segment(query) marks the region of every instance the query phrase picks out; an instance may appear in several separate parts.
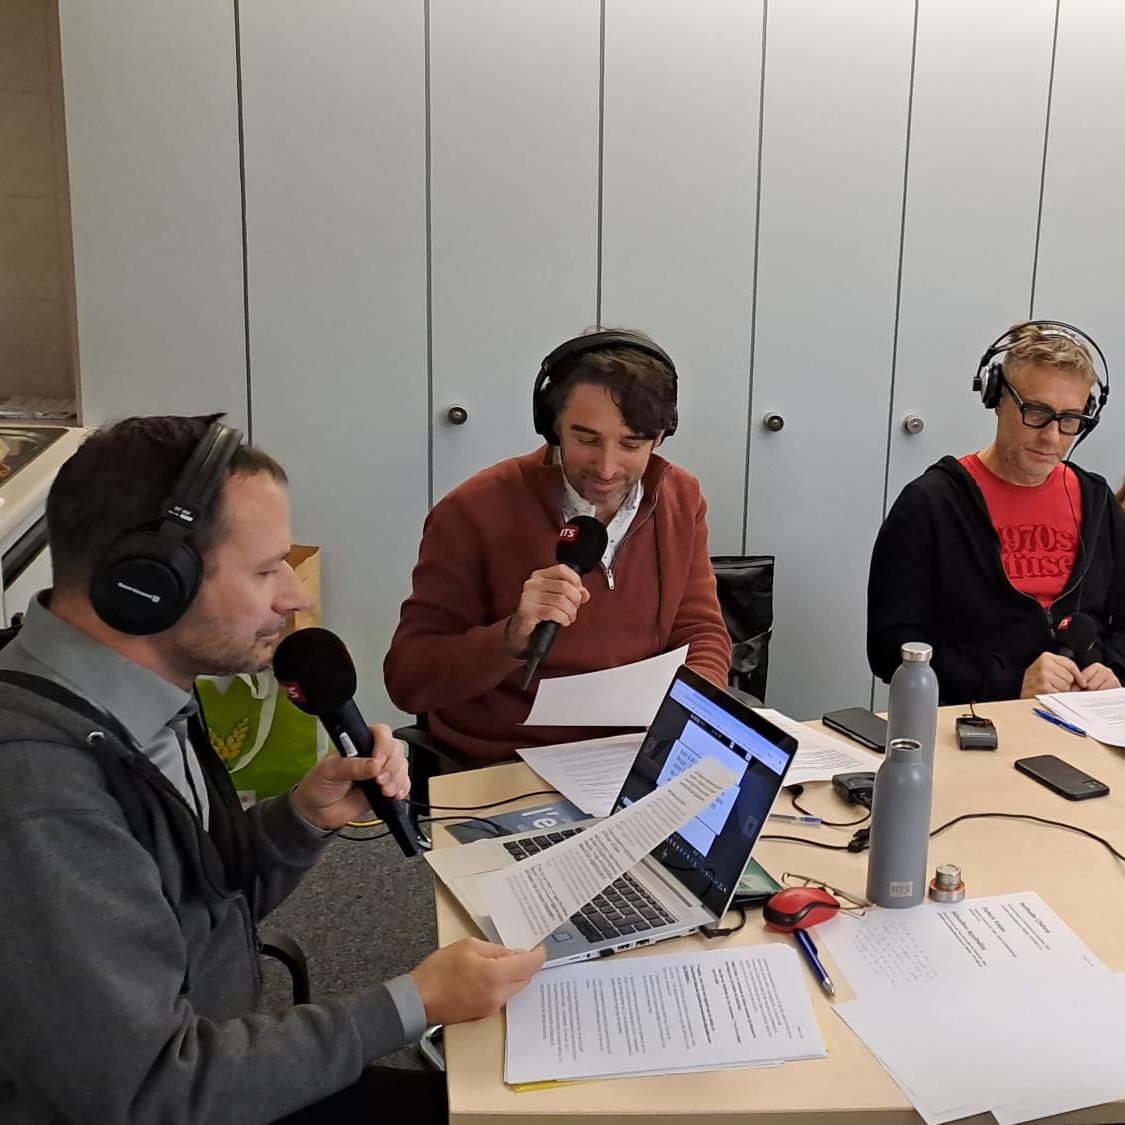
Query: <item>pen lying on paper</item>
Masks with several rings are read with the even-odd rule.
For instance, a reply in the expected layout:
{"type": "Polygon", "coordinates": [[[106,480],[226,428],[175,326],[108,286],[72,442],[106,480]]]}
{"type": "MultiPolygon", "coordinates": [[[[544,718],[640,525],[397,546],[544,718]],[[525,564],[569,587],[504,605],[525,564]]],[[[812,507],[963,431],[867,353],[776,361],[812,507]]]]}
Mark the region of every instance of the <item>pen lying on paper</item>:
{"type": "Polygon", "coordinates": [[[769,813],[767,819],[775,821],[808,825],[821,825],[823,820],[819,817],[810,815],[802,815],[778,813],[769,813]]]}
{"type": "Polygon", "coordinates": [[[1085,736],[1086,732],[1081,728],[1058,717],[1050,712],[1040,708],[1033,708],[1033,713],[1051,723],[1079,736],[1085,736]]]}
{"type": "Polygon", "coordinates": [[[798,929],[792,931],[797,943],[813,971],[825,993],[830,997],[835,998],[835,991],[834,984],[819,958],[817,949],[812,939],[804,930],[798,929]]]}

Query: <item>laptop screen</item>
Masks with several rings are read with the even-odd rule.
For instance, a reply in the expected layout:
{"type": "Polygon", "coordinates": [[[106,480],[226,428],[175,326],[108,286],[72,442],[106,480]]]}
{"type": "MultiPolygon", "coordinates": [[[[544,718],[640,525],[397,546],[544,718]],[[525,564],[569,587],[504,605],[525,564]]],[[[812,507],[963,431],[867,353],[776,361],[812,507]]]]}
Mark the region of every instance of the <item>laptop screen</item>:
{"type": "Polygon", "coordinates": [[[690,767],[704,755],[716,758],[738,774],[740,780],[680,830],[650,853],[717,917],[726,909],[798,747],[796,740],[691,670],[681,666],[652,723],[617,800],[615,810],[627,806],[690,767]]]}

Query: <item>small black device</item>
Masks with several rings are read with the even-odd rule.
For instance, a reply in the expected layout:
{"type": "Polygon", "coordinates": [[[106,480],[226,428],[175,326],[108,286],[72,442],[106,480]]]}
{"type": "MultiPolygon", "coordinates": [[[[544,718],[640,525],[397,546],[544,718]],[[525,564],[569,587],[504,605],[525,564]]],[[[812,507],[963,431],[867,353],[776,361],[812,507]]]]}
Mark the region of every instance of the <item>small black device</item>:
{"type": "Polygon", "coordinates": [[[856,772],[834,775],[832,779],[833,789],[850,804],[855,804],[870,809],[872,804],[875,772],[856,772]]]}
{"type": "MultiPolygon", "coordinates": [[[[555,379],[554,371],[567,361],[587,353],[624,347],[634,349],[651,356],[666,364],[671,373],[675,389],[677,380],[676,368],[670,356],[653,341],[642,335],[625,330],[591,332],[564,342],[543,358],[533,389],[533,420],[535,429],[549,444],[557,446],[561,443],[556,426],[555,414],[550,402],[550,391],[555,379]]],[[[672,437],[677,427],[677,414],[673,412],[671,422],[663,432],[663,437],[672,437]]]]}
{"type": "Polygon", "coordinates": [[[994,724],[989,718],[973,715],[964,715],[956,717],[955,726],[959,747],[963,750],[996,750],[998,746],[998,735],[994,724]]]}
{"type": "Polygon", "coordinates": [[[1016,769],[1070,800],[1082,800],[1108,795],[1110,791],[1107,785],[1057,757],[1053,755],[1042,755],[1016,760],[1014,764],[1016,769]]]}
{"type": "Polygon", "coordinates": [[[825,725],[874,750],[884,752],[886,748],[888,722],[866,709],[852,707],[825,713],[821,718],[825,725]]]}
{"type": "Polygon", "coordinates": [[[168,629],[186,613],[202,582],[203,562],[191,540],[214,506],[228,467],[242,441],[242,432],[214,420],[188,458],[170,494],[149,526],[132,530],[111,544],[95,570],[90,587],[90,601],[98,616],[116,631],[131,635],[151,635],[168,629]]]}

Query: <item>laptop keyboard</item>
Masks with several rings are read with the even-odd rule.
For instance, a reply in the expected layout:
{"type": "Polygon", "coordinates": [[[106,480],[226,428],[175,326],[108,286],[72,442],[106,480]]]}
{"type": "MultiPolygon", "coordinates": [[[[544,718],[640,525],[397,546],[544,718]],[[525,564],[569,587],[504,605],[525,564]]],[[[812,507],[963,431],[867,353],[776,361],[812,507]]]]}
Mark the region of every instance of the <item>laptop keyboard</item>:
{"type": "MultiPolygon", "coordinates": [[[[590,903],[569,919],[587,940],[593,942],[627,936],[672,923],[674,919],[632,876],[627,874],[620,877],[590,903]]],[[[583,828],[571,828],[519,840],[502,841],[505,848],[517,860],[525,859],[581,832],[583,828]]]]}

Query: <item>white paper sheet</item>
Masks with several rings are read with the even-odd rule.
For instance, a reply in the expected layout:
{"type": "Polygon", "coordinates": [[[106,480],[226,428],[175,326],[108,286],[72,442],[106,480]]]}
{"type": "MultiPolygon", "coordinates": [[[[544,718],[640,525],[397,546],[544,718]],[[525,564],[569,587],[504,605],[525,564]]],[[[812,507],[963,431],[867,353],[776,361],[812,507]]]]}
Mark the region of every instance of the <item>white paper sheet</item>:
{"type": "Polygon", "coordinates": [[[769,944],[729,951],[709,951],[585,963],[541,971],[528,988],[508,1002],[505,1081],[512,1084],[547,1080],[711,1070],[825,1056],[825,1045],[814,1018],[799,960],[791,946],[769,944]]]}
{"type": "Polygon", "coordinates": [[[532,948],[638,862],[660,843],[714,803],[739,780],[736,774],[714,758],[701,758],[693,766],[608,819],[521,862],[482,876],[479,884],[482,899],[503,943],[514,948],[532,948]]]}
{"type": "Polygon", "coordinates": [[[517,754],[549,785],[589,815],[599,817],[608,817],[645,736],[643,732],[578,742],[516,750],[517,754]]]}
{"type": "Polygon", "coordinates": [[[873,772],[878,770],[883,760],[881,756],[853,746],[825,733],[809,727],[771,708],[759,708],[757,713],[797,739],[798,750],[785,780],[786,785],[803,784],[814,781],[829,780],[836,774],[854,772],[873,772]]]}
{"type": "Polygon", "coordinates": [[[1113,1048],[1125,1035],[1125,988],[1036,893],[1019,893],[897,911],[873,909],[864,917],[841,916],[818,927],[818,936],[860,999],[836,1007],[837,1014],[862,1038],[930,1125],[993,1110],[1007,1125],[1125,1095],[1125,1075],[1114,1085],[1119,1066],[1113,1048]]]}
{"type": "Polygon", "coordinates": [[[929,1125],[936,1125],[991,1110],[1004,1124],[1020,1122],[1125,1097],[1125,1074],[1121,1073],[1119,1044],[1125,1032],[1125,994],[1118,978],[1071,963],[1070,968],[1035,982],[1008,977],[981,981],[940,981],[910,988],[905,994],[877,993],[834,1009],[878,1058],[929,1125]]]}
{"type": "Polygon", "coordinates": [[[1125,688],[1090,692],[1075,692],[1039,695],[1037,699],[1047,708],[1062,718],[1086,731],[1088,735],[1108,745],[1125,748],[1125,688]]]}
{"type": "Polygon", "coordinates": [[[1094,955],[1037,894],[1029,892],[965,900],[955,904],[926,903],[923,907],[903,910],[870,909],[865,916],[839,915],[816,930],[855,992],[862,998],[874,991],[892,990],[932,981],[981,980],[995,974],[1013,971],[1030,974],[1059,972],[1077,962],[1091,969],[1105,970],[1094,955]]]}
{"type": "Polygon", "coordinates": [[[683,646],[677,650],[642,661],[596,672],[541,680],[526,725],[568,726],[649,727],[678,668],[684,663],[688,649],[683,646]]]}

